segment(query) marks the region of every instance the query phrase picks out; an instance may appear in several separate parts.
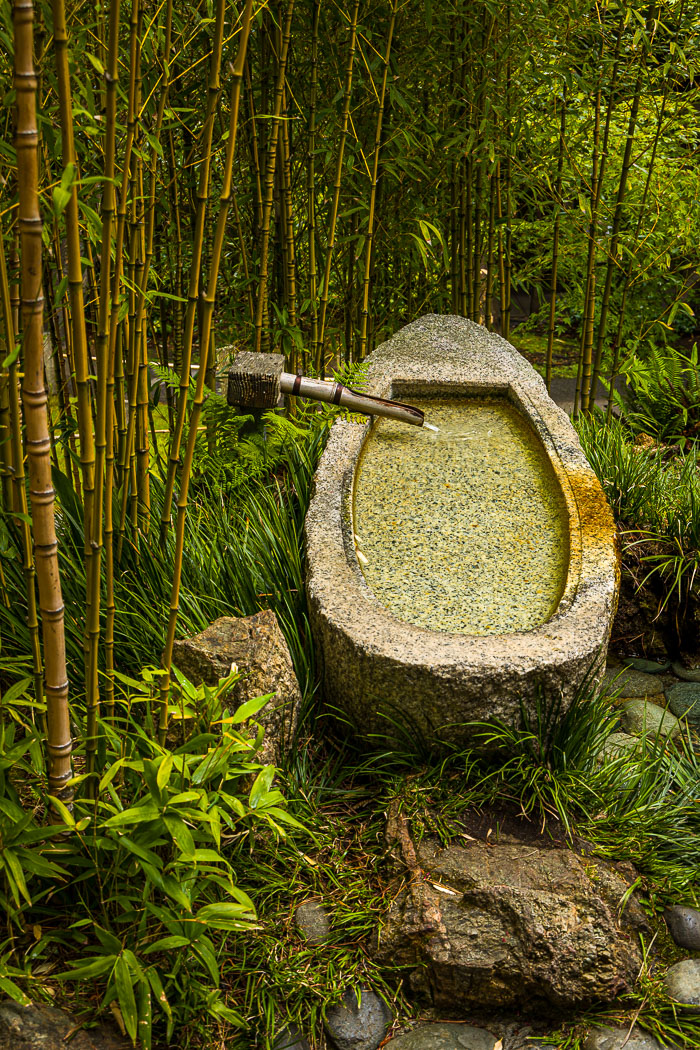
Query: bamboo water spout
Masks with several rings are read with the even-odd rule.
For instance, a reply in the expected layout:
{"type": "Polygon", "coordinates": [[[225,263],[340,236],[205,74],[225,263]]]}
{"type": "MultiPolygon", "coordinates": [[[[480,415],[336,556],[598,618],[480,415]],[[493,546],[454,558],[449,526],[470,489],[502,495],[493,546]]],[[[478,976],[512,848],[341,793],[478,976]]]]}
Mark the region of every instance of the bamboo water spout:
{"type": "Polygon", "coordinates": [[[242,408],[259,409],[271,409],[278,405],[282,395],[298,396],[338,405],[353,412],[392,418],[415,426],[431,428],[430,424],[425,424],[424,411],[403,403],[373,396],[352,390],[335,381],[327,381],[284,372],[284,355],[241,352],[234,359],[228,378],[228,403],[242,408]]]}

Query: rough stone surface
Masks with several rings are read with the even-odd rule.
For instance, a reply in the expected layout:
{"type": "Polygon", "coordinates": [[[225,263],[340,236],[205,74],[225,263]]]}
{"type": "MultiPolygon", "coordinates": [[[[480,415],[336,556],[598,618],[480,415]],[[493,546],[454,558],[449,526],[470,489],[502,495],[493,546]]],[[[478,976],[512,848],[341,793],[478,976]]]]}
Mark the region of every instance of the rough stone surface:
{"type": "Polygon", "coordinates": [[[671,711],[679,718],[684,717],[697,728],[700,728],[700,683],[682,682],[671,687],[666,694],[671,711]]]}
{"type": "Polygon", "coordinates": [[[538,1014],[577,1008],[594,1001],[607,1001],[633,985],[641,962],[638,933],[647,927],[637,901],[632,897],[620,919],[617,908],[629,884],[609,863],[580,857],[566,848],[538,848],[530,844],[495,846],[479,842],[443,848],[432,838],[407,847],[400,831],[396,834],[412,878],[395,893],[377,944],[378,960],[411,969],[410,981],[415,992],[428,998],[438,1008],[522,1008],[538,1014]]]}
{"type": "Polygon", "coordinates": [[[319,945],[327,941],[330,931],[330,924],[329,919],[324,909],[319,903],[312,901],[307,901],[298,906],[295,913],[295,923],[304,940],[311,945],[319,945]]]}
{"type": "Polygon", "coordinates": [[[690,682],[700,683],[700,667],[687,668],[682,664],[678,662],[674,662],[672,665],[672,670],[677,677],[685,681],[690,682]]]}
{"type": "Polygon", "coordinates": [[[392,725],[398,721],[429,744],[444,739],[466,744],[472,735],[465,723],[492,718],[519,725],[523,702],[533,713],[539,691],[561,700],[564,711],[586,674],[596,678],[602,666],[615,610],[619,577],[613,518],[599,484],[585,458],[568,417],[548,398],[544,383],[527,361],[502,339],[464,318],[432,315],[408,325],[369,356],[368,393],[411,401],[411,397],[463,394],[502,394],[525,414],[540,439],[560,484],[569,515],[569,569],[564,591],[555,615],[531,631],[485,636],[459,635],[413,626],[394,617],[370,591],[356,557],[353,536],[353,477],[370,425],[336,421],[316,474],[314,495],[306,518],[307,584],[312,630],[322,664],[326,700],[343,710],[361,733],[396,735],[392,725]]]}
{"type": "Polygon", "coordinates": [[[666,975],[664,983],[669,996],[679,1002],[693,1008],[693,1013],[700,1013],[700,959],[685,959],[670,967],[666,975]]]}
{"type": "Polygon", "coordinates": [[[652,1035],[635,1026],[630,1034],[629,1028],[606,1028],[596,1029],[588,1035],[583,1045],[584,1050],[664,1050],[661,1043],[652,1035]]]}
{"type": "Polygon", "coordinates": [[[671,935],[676,944],[684,948],[695,951],[700,951],[700,910],[685,906],[675,906],[665,909],[664,917],[671,935]]]}
{"type": "Polygon", "coordinates": [[[276,694],[253,718],[264,727],[265,735],[259,759],[266,763],[278,763],[296,728],[301,704],[301,696],[288,648],[273,611],[264,610],[251,616],[242,618],[224,617],[217,620],[201,633],[175,642],[172,662],[195,684],[205,683],[213,685],[230,673],[232,663],[236,664],[243,677],[234,685],[230,706],[237,706],[251,699],[270,693],[276,694]]]}
{"type": "Polygon", "coordinates": [[[117,1030],[105,1024],[89,1029],[77,1029],[81,1022],[78,1018],[60,1009],[43,1003],[21,1006],[12,999],[0,1003],[0,1050],[66,1050],[67,1045],[73,1050],[126,1050],[132,1046],[130,1040],[120,1035],[117,1030]],[[70,1043],[64,1040],[72,1032],[70,1043]]]}
{"type": "Polygon", "coordinates": [[[376,1050],[384,1038],[392,1022],[392,1015],[389,1008],[380,997],[370,990],[363,990],[359,1001],[352,990],[348,990],[343,996],[341,1003],[328,1009],[326,1013],[325,1023],[326,1031],[336,1050],[376,1050]]]}
{"type": "Polygon", "coordinates": [[[613,732],[607,738],[598,756],[600,761],[617,758],[629,751],[636,751],[640,746],[639,738],[626,732],[613,732]]]}
{"type": "Polygon", "coordinates": [[[622,670],[616,669],[607,670],[604,675],[601,686],[603,692],[615,693],[625,698],[649,697],[658,695],[662,689],[659,684],[659,680],[653,675],[627,668],[622,670]]]}
{"type": "Polygon", "coordinates": [[[465,1024],[436,1023],[434,1024],[423,1024],[406,1033],[393,1038],[385,1046],[391,1050],[493,1050],[498,1039],[488,1030],[465,1024]]]}
{"type": "Polygon", "coordinates": [[[297,1025],[292,1022],[282,1028],[275,1037],[273,1044],[273,1050],[310,1050],[309,1043],[297,1025]]]}
{"type": "Polygon", "coordinates": [[[660,739],[675,739],[681,734],[682,727],[678,719],[668,710],[656,703],[642,698],[633,698],[624,702],[621,711],[621,717],[623,725],[628,732],[639,735],[645,734],[660,739]]]}

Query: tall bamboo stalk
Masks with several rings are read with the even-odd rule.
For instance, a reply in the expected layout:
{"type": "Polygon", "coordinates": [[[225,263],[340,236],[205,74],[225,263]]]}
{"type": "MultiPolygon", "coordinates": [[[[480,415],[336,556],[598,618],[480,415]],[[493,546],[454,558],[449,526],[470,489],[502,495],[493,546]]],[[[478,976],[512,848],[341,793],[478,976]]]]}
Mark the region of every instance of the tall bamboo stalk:
{"type": "MultiPolygon", "coordinates": [[[[264,200],[262,217],[260,265],[255,323],[255,349],[259,351],[263,348],[263,328],[268,306],[269,249],[270,239],[270,226],[274,202],[274,195],[278,137],[282,113],[287,59],[291,37],[291,30],[294,0],[288,0],[286,17],[282,34],[275,90],[274,108],[269,130],[264,189],[264,200]]],[[[264,341],[267,345],[267,334],[264,341]]]]}
{"type": "Polygon", "coordinates": [[[561,104],[557,164],[557,172],[554,197],[555,213],[552,241],[552,263],[550,283],[550,293],[548,335],[546,358],[545,380],[548,392],[551,386],[552,363],[556,310],[556,295],[558,274],[560,228],[561,224],[563,170],[566,139],[567,94],[565,85],[561,104]]]}
{"type": "Polygon", "coordinates": [[[38,186],[38,139],[35,96],[37,84],[33,61],[33,0],[13,0],[14,74],[17,111],[16,147],[19,196],[18,220],[21,250],[21,302],[24,381],[22,389],[37,579],[44,645],[47,717],[48,787],[50,795],[69,803],[73,793],[66,786],[72,775],[71,759],[72,747],[69,712],[64,629],[64,611],[58,562],[54,514],[54,493],[51,476],[48,400],[44,382],[43,348],[42,233],[38,186]]]}
{"type": "Polygon", "coordinates": [[[365,238],[365,258],[359,354],[359,359],[363,361],[367,351],[367,336],[369,313],[370,277],[372,269],[376,198],[379,161],[382,137],[382,127],[392,43],[396,20],[398,0],[393,0],[390,18],[386,47],[383,62],[383,71],[382,82],[378,104],[378,111],[375,132],[374,149],[367,228],[365,238]]]}
{"type": "Polygon", "coordinates": [[[337,223],[341,189],[344,152],[347,138],[352,90],[353,75],[356,46],[357,27],[359,14],[359,0],[355,0],[350,21],[347,62],[345,71],[340,132],[333,187],[333,196],[329,220],[329,228],[324,273],[321,290],[320,309],[317,341],[314,348],[314,361],[317,372],[323,376],[323,349],[333,253],[335,247],[337,223]]]}
{"type": "Polygon", "coordinates": [[[202,257],[207,203],[209,194],[213,133],[217,102],[220,91],[220,74],[224,29],[225,0],[217,0],[214,30],[209,66],[207,100],[199,174],[185,323],[177,409],[174,429],[171,435],[167,475],[160,526],[160,537],[163,544],[171,521],[171,512],[174,489],[187,408],[187,401],[191,371],[193,342],[199,294],[200,270],[202,257]]]}
{"type": "MultiPolygon", "coordinates": [[[[206,293],[202,308],[200,344],[207,347],[211,330],[220,263],[225,239],[229,208],[232,195],[232,181],[243,71],[252,19],[253,0],[247,0],[242,18],[241,34],[237,56],[232,68],[229,127],[218,216],[210,258],[206,293]]],[[[180,480],[180,487],[175,535],[175,549],[169,620],[162,663],[165,672],[160,681],[160,711],[158,735],[160,743],[164,745],[168,723],[168,702],[173,649],[177,624],[189,484],[197,434],[205,391],[204,368],[200,367],[197,377],[196,390],[191,413],[187,443],[180,480]]]]}
{"type": "MultiPolygon", "coordinates": [[[[309,281],[309,302],[311,314],[311,347],[314,357],[318,339],[318,299],[316,249],[316,181],[315,177],[316,127],[316,109],[318,85],[318,53],[321,0],[312,0],[312,12],[311,82],[310,93],[308,131],[307,179],[308,236],[309,281]]],[[[307,363],[305,354],[302,369],[307,363]]]]}

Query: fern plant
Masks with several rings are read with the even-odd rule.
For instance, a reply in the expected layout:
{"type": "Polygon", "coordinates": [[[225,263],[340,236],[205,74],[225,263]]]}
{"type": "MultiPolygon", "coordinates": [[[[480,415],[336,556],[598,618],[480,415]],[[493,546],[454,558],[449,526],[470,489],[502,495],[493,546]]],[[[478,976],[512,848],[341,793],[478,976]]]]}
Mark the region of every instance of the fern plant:
{"type": "Polygon", "coordinates": [[[652,346],[646,359],[630,358],[620,370],[627,382],[631,393],[630,406],[625,406],[618,394],[614,395],[630,426],[636,431],[648,433],[666,442],[678,443],[682,448],[700,436],[700,373],[698,348],[696,343],[688,356],[667,348],[652,346]]]}

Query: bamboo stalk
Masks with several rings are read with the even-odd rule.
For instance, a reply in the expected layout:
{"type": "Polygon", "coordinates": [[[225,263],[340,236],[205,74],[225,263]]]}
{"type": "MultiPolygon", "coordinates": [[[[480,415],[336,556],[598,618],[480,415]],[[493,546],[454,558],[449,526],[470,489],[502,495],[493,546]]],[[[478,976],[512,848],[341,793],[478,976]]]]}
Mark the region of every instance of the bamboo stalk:
{"type": "Polygon", "coordinates": [[[274,110],[269,131],[261,233],[261,253],[255,323],[255,349],[259,351],[263,348],[263,326],[268,307],[268,294],[270,223],[273,209],[278,136],[283,103],[287,59],[291,37],[291,26],[295,0],[288,0],[287,10],[280,51],[275,92],[274,110]]]}
{"type": "Polygon", "coordinates": [[[563,95],[560,116],[557,174],[555,188],[555,215],[552,242],[552,267],[551,272],[548,335],[546,355],[545,381],[548,393],[551,387],[552,361],[556,311],[556,294],[558,274],[560,227],[561,221],[563,169],[564,156],[566,141],[566,126],[567,94],[565,85],[563,95]]]}
{"type": "MultiPolygon", "coordinates": [[[[316,349],[318,341],[318,299],[316,249],[316,182],[315,178],[316,122],[316,110],[318,83],[318,53],[321,0],[312,0],[312,12],[311,81],[308,128],[307,177],[308,244],[309,276],[309,302],[311,314],[311,341],[312,355],[315,361],[317,354],[316,349]]],[[[308,355],[304,354],[302,369],[306,368],[308,355]]]]}
{"type": "MultiPolygon", "coordinates": [[[[252,18],[253,0],[247,0],[242,18],[241,35],[237,56],[233,65],[229,114],[229,127],[218,216],[210,258],[207,285],[202,311],[201,343],[206,346],[211,332],[218,277],[232,193],[232,181],[243,71],[252,18]]],[[[190,476],[202,406],[205,392],[204,370],[201,366],[197,376],[196,391],[192,406],[187,442],[181,475],[175,536],[175,549],[169,620],[162,662],[164,673],[160,681],[160,709],[158,737],[162,746],[165,742],[168,724],[168,703],[173,650],[179,609],[180,586],[185,538],[185,526],[190,476]]]]}
{"type": "MultiPolygon", "coordinates": [[[[355,0],[350,21],[348,54],[344,80],[340,135],[334,178],[333,193],[329,222],[329,229],[325,263],[321,292],[317,341],[314,350],[314,361],[317,372],[322,378],[324,373],[323,360],[323,349],[329,293],[332,262],[336,239],[337,222],[341,189],[344,152],[347,139],[352,89],[358,19],[359,15],[359,0],[355,0]]],[[[346,331],[346,346],[349,352],[349,342],[346,331]]],[[[355,252],[354,243],[350,251],[355,252]]]]}
{"type": "Polygon", "coordinates": [[[17,111],[16,142],[19,201],[18,220],[21,248],[21,298],[24,378],[22,389],[37,579],[44,645],[47,716],[48,790],[50,795],[70,804],[73,791],[66,786],[72,775],[70,726],[64,628],[64,611],[58,562],[54,514],[54,492],[51,479],[48,399],[44,382],[43,351],[42,232],[38,187],[38,142],[35,95],[37,84],[33,61],[33,0],[13,0],[14,75],[17,111]]]}
{"type": "Polygon", "coordinates": [[[361,317],[359,359],[364,360],[367,350],[367,336],[369,309],[370,276],[372,268],[377,184],[384,109],[393,35],[395,27],[398,4],[398,0],[392,0],[392,6],[385,52],[383,60],[383,72],[375,134],[373,163],[371,181],[368,220],[365,238],[365,260],[361,317]]]}
{"type": "MultiPolygon", "coordinates": [[[[225,0],[217,0],[214,30],[209,66],[207,100],[199,174],[186,313],[176,419],[170,442],[167,476],[160,525],[161,545],[171,524],[171,510],[186,414],[191,371],[193,342],[199,294],[200,270],[202,257],[207,203],[209,194],[213,133],[217,102],[220,90],[220,72],[224,30],[225,0]]],[[[205,369],[200,369],[203,382],[205,369]]],[[[208,346],[208,341],[201,345],[208,346]]]]}
{"type": "Polygon", "coordinates": [[[493,273],[494,241],[495,217],[495,185],[496,177],[493,173],[489,178],[490,189],[487,246],[487,267],[485,291],[484,323],[488,330],[492,330],[493,326],[492,307],[493,273]]]}

